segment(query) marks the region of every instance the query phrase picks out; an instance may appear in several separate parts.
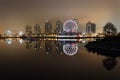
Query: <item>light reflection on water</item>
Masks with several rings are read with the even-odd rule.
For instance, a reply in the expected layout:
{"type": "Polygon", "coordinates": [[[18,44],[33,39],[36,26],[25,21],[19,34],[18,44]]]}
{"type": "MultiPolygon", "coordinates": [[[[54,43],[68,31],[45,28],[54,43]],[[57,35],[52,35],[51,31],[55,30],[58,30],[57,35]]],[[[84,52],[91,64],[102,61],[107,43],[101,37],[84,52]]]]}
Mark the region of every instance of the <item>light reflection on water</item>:
{"type": "Polygon", "coordinates": [[[7,38],[9,39],[4,39],[5,43],[9,45],[13,45],[11,44],[15,42],[14,41],[20,42],[18,43],[21,44],[25,44],[25,47],[26,49],[33,48],[37,51],[42,48],[42,47],[41,43],[44,42],[45,44],[45,48],[46,54],[50,53],[51,52],[53,47],[52,46],[52,45],[56,45],[57,46],[53,48],[57,48],[56,49],[58,53],[64,52],[63,53],[69,56],[74,56],[78,52],[80,44],[82,46],[84,46],[87,42],[88,41],[81,39],[59,39],[53,42],[56,42],[54,44],[50,43],[54,41],[50,40],[43,40],[45,39],[41,40],[39,38],[31,39],[33,40],[28,39],[22,40],[24,39],[17,39],[7,38]]]}
{"type": "MultiPolygon", "coordinates": [[[[26,68],[29,66],[31,70],[40,72],[42,68],[46,72],[53,69],[60,69],[59,72],[62,71],[67,74],[71,74],[67,72],[77,72],[81,75],[79,76],[84,76],[95,77],[93,76],[95,75],[98,77],[100,77],[100,79],[104,79],[105,76],[109,75],[113,75],[112,77],[116,78],[119,78],[120,69],[118,68],[120,67],[119,60],[120,62],[119,56],[117,57],[113,57],[101,55],[97,55],[97,53],[94,53],[90,52],[84,47],[90,40],[85,39],[83,40],[78,40],[78,39],[71,41],[73,40],[68,41],[70,40],[47,40],[37,38],[32,40],[28,39],[23,40],[21,39],[5,39],[0,41],[1,46],[0,47],[1,48],[0,50],[4,53],[0,53],[0,60],[8,59],[10,61],[5,61],[7,66],[11,66],[12,65],[13,69],[11,70],[17,69],[16,66],[17,65],[21,66],[24,64],[25,66],[26,67],[22,69],[25,70],[27,69],[28,71],[30,70],[26,68]],[[40,68],[34,69],[36,68],[34,67],[42,67],[40,68]],[[106,72],[108,71],[112,71],[110,73],[106,72]],[[8,47],[10,46],[15,46],[13,47],[8,47]],[[48,68],[47,70],[43,68],[48,68]],[[35,56],[33,55],[31,54],[35,54],[35,56]],[[94,75],[93,75],[91,74],[92,72],[94,75]],[[24,63],[25,61],[27,64],[24,63]],[[98,74],[95,74],[93,73],[97,73],[98,74]],[[8,55],[10,56],[8,57],[7,55],[8,55]],[[96,72],[100,71],[99,72],[99,73],[96,72]],[[10,63],[12,64],[8,64],[9,63],[10,63]],[[6,53],[10,53],[8,54],[6,53]],[[6,44],[3,44],[4,43],[6,44]],[[60,57],[57,57],[58,56],[60,57]],[[90,75],[87,75],[88,74],[90,75]]],[[[49,72],[57,72],[53,70],[49,72]]],[[[0,66],[5,66],[2,64],[0,64],[0,66]]],[[[112,78],[110,77],[106,79],[112,78]]]]}

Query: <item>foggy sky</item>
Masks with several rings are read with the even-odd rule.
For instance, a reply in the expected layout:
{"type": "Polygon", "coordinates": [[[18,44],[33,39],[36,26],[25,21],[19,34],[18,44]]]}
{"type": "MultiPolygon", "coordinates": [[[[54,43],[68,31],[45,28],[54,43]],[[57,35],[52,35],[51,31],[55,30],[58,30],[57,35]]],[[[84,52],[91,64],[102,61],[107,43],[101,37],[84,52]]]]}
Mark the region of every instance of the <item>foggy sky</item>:
{"type": "Polygon", "coordinates": [[[111,21],[119,30],[120,22],[119,24],[120,16],[120,8],[119,10],[120,5],[120,1],[118,0],[0,0],[0,31],[3,32],[9,29],[15,32],[17,32],[21,30],[24,31],[24,29],[25,25],[29,25],[28,24],[32,26],[36,24],[36,23],[40,24],[42,28],[42,32],[44,32],[44,23],[46,19],[50,20],[52,23],[54,28],[55,26],[55,21],[58,19],[63,20],[63,22],[74,17],[78,18],[79,20],[80,27],[80,31],[84,31],[85,29],[85,24],[90,20],[97,24],[97,32],[98,32],[102,31],[102,27],[106,24],[104,23],[111,21]]]}

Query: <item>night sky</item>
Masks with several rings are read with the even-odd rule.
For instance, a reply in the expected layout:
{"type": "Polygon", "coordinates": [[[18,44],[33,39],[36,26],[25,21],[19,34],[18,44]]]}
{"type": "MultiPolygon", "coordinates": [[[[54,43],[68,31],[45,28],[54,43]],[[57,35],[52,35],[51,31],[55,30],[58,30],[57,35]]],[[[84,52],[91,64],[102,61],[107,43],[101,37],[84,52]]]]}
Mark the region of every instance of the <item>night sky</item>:
{"type": "Polygon", "coordinates": [[[79,19],[80,29],[79,31],[85,31],[85,24],[90,20],[97,24],[97,32],[98,32],[102,31],[102,27],[108,22],[111,21],[119,30],[120,22],[119,24],[120,18],[120,8],[119,10],[120,5],[120,1],[118,0],[0,0],[0,29],[1,33],[2,33],[9,29],[13,31],[13,32],[24,31],[24,29],[25,25],[29,25],[28,24],[32,26],[36,24],[36,23],[40,24],[42,28],[42,32],[44,32],[44,24],[47,19],[50,20],[53,25],[54,28],[55,26],[55,21],[58,19],[63,20],[63,22],[74,17],[78,18],[79,19]]]}

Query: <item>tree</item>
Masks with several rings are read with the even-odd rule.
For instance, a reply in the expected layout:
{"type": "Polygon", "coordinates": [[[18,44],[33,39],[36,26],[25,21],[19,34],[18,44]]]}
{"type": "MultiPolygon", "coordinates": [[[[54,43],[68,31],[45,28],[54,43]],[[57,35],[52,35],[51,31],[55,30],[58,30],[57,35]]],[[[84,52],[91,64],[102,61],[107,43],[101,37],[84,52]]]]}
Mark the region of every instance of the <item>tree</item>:
{"type": "Polygon", "coordinates": [[[108,70],[111,71],[117,64],[117,62],[116,57],[106,57],[103,61],[103,65],[107,71],[108,70]]]}
{"type": "Polygon", "coordinates": [[[117,32],[117,28],[114,26],[115,25],[110,22],[109,22],[103,27],[103,31],[105,35],[115,35],[117,32]]]}

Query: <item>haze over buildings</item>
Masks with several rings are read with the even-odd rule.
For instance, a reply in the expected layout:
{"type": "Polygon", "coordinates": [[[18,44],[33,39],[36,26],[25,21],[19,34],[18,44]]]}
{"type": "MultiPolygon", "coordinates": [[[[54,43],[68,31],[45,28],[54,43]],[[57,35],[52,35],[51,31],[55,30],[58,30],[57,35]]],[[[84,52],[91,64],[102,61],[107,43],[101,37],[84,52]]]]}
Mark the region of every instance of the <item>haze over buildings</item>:
{"type": "Polygon", "coordinates": [[[97,32],[101,32],[104,25],[108,22],[112,22],[118,29],[119,32],[120,30],[119,31],[120,22],[119,24],[120,18],[120,11],[119,9],[120,5],[120,1],[118,0],[80,0],[0,0],[0,31],[3,32],[9,29],[13,31],[13,32],[17,32],[21,30],[24,31],[24,27],[27,25],[29,25],[33,26],[36,24],[40,24],[41,28],[41,32],[44,32],[45,22],[47,18],[50,22],[51,22],[53,27],[53,32],[54,30],[56,25],[56,21],[58,20],[62,20],[64,22],[69,19],[73,19],[73,17],[79,18],[78,19],[80,25],[80,29],[79,30],[84,32],[86,27],[86,23],[91,20],[92,22],[96,23],[97,32]]]}

